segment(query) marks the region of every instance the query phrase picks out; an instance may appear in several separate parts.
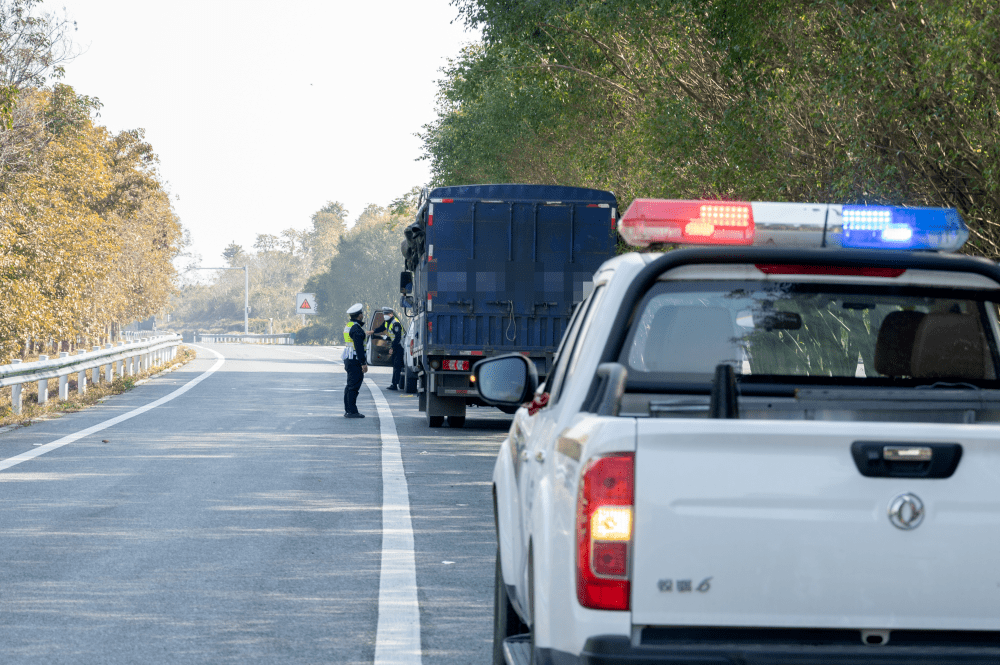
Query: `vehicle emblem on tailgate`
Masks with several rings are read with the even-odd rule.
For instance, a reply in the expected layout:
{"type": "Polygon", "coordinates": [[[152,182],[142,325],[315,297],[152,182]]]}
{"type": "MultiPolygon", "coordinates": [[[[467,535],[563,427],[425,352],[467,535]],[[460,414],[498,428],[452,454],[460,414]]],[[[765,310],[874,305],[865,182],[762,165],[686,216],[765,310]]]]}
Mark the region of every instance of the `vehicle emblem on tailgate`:
{"type": "Polygon", "coordinates": [[[911,530],[919,526],[925,515],[924,503],[915,495],[910,493],[905,493],[894,498],[890,503],[888,509],[888,516],[891,523],[898,528],[904,530],[911,530]]]}

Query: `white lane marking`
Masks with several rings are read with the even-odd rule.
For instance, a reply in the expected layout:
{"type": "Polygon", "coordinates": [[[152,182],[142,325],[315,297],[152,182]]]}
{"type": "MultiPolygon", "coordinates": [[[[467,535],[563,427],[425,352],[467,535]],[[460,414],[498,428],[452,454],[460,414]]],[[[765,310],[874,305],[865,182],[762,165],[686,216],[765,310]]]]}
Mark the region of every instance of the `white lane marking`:
{"type": "Polygon", "coordinates": [[[381,391],[370,378],[364,381],[371,393],[378,412],[382,445],[382,482],[383,486],[382,529],[382,545],[377,627],[374,665],[422,665],[419,609],[415,568],[414,544],[407,485],[395,423],[390,408],[381,391]]]}
{"type": "Polygon", "coordinates": [[[209,352],[219,358],[210,369],[176,390],[155,401],[131,411],[54,441],[13,457],[0,461],[0,470],[4,470],[76,441],[82,438],[103,430],[139,415],[170,401],[185,393],[219,369],[225,363],[225,357],[212,349],[192,344],[186,344],[209,352]]]}

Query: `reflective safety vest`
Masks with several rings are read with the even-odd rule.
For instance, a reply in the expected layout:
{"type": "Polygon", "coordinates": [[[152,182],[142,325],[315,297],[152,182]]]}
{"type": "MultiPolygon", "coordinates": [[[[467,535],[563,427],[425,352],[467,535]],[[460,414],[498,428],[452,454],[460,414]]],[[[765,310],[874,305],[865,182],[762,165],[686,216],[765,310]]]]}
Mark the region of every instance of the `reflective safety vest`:
{"type": "Polygon", "coordinates": [[[394,317],[393,319],[384,321],[384,325],[386,326],[386,333],[389,340],[390,344],[395,344],[396,337],[393,331],[394,324],[396,323],[396,319],[394,317]]]}
{"type": "Polygon", "coordinates": [[[355,324],[353,321],[346,325],[343,332],[346,349],[342,355],[342,359],[350,359],[356,357],[356,352],[354,347],[354,343],[350,336],[350,331],[355,324]]]}

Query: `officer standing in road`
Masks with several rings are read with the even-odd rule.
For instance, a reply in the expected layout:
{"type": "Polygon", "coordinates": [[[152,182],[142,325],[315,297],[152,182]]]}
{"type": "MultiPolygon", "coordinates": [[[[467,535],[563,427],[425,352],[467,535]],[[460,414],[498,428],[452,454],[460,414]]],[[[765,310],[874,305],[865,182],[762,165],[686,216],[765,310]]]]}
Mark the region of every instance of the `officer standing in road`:
{"type": "Polygon", "coordinates": [[[393,361],[393,371],[391,383],[387,389],[391,391],[402,390],[403,386],[403,367],[402,326],[394,316],[394,310],[389,307],[382,307],[383,323],[373,330],[373,334],[386,333],[391,343],[390,356],[393,361]]]}
{"type": "Polygon", "coordinates": [[[362,303],[356,303],[347,310],[350,320],[344,329],[345,350],[342,354],[347,374],[347,381],[344,392],[345,418],[364,418],[365,416],[357,411],[356,401],[363,381],[363,376],[368,370],[364,347],[366,336],[363,324],[363,307],[362,303]]]}

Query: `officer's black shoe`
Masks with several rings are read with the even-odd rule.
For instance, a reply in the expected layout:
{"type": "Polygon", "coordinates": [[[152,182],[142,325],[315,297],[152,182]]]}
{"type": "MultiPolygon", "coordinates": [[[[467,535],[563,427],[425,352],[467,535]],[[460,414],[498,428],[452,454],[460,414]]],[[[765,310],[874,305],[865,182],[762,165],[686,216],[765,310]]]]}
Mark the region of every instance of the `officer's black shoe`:
{"type": "Polygon", "coordinates": [[[346,418],[365,418],[364,414],[359,413],[355,412],[357,413],[345,413],[344,416],[346,418]]]}
{"type": "Polygon", "coordinates": [[[397,391],[399,389],[394,385],[392,385],[388,387],[387,390],[393,391],[397,391]]]}

